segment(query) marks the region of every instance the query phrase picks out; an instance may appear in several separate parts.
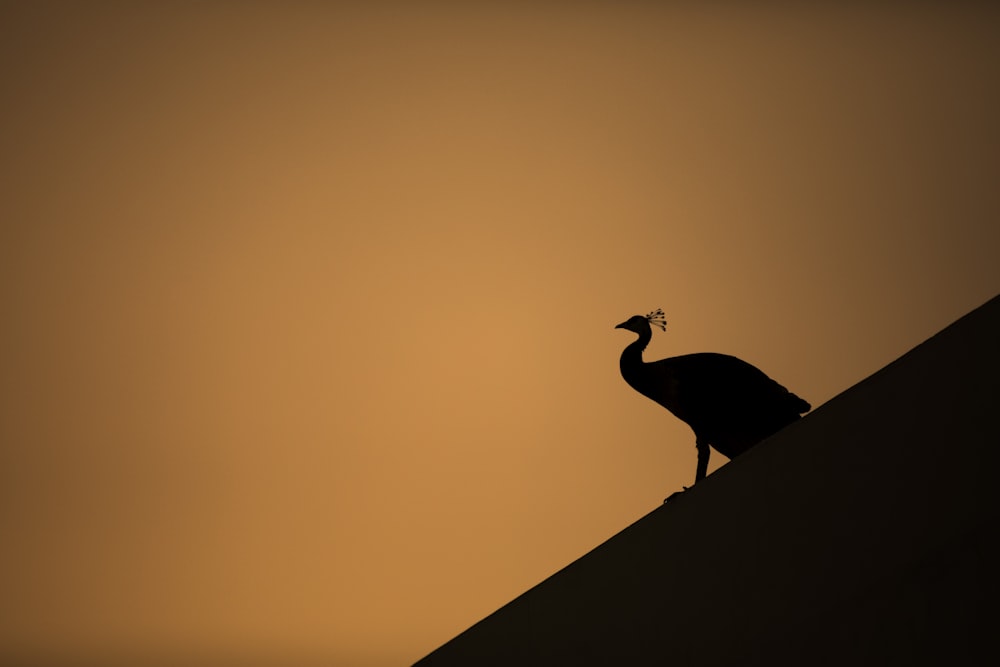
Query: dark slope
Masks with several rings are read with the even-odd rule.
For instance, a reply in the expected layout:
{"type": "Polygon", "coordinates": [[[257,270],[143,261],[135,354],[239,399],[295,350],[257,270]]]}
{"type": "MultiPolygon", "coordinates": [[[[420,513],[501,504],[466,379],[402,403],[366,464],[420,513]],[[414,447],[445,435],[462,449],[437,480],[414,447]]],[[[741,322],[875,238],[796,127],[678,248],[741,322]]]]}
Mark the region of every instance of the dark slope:
{"type": "Polygon", "coordinates": [[[419,661],[417,666],[604,664],[655,665],[841,665],[988,664],[993,653],[993,601],[998,591],[995,570],[1000,554],[993,538],[998,518],[998,422],[1000,418],[1000,298],[996,298],[723,468],[672,503],[659,508],[419,661]]]}

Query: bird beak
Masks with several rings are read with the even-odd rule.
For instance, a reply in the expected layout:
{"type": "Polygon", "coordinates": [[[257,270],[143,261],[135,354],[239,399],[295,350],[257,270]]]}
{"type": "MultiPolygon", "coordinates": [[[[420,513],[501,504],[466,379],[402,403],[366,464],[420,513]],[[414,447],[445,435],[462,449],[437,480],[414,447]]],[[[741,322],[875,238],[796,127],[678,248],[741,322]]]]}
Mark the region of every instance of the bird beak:
{"type": "Polygon", "coordinates": [[[627,323],[628,322],[622,322],[615,326],[614,328],[625,328],[627,323]]]}

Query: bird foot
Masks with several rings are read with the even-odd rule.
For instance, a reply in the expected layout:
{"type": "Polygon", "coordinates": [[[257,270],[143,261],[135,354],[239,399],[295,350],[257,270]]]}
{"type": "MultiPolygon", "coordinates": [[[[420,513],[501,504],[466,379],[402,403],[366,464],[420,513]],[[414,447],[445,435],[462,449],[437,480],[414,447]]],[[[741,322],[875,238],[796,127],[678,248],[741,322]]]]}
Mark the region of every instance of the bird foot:
{"type": "Polygon", "coordinates": [[[681,495],[692,487],[686,487],[682,487],[682,490],[675,492],[663,500],[664,504],[665,504],[673,500],[677,497],[681,495]]]}

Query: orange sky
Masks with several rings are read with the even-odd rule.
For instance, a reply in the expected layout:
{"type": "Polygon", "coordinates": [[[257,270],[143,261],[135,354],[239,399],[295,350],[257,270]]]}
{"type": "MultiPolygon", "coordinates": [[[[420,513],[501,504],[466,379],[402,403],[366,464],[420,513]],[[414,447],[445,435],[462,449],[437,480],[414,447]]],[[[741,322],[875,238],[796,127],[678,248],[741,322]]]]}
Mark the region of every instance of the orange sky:
{"type": "Polygon", "coordinates": [[[617,357],[632,335],[611,327],[633,314],[663,307],[669,327],[654,337],[647,359],[709,349],[742,356],[818,406],[1000,291],[1000,165],[997,18],[980,3],[957,9],[795,11],[778,2],[769,11],[590,3],[573,10],[522,3],[378,4],[380,3],[7,3],[0,10],[0,189],[0,657],[204,657],[379,667],[412,662],[657,506],[695,474],[695,444],[688,428],[623,384],[617,357]]]}

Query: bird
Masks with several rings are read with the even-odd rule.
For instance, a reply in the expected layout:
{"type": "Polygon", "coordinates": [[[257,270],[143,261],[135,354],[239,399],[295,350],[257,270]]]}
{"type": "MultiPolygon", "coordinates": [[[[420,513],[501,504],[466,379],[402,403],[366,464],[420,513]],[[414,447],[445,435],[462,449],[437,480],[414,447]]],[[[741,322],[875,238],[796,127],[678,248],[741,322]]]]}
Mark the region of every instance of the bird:
{"type": "MultiPolygon", "coordinates": [[[[731,460],[744,453],[763,440],[796,421],[811,409],[810,404],[784,387],[751,364],[733,356],[709,352],[671,357],[651,362],[643,362],[643,352],[652,338],[652,325],[666,331],[666,320],[662,308],[643,315],[635,315],[615,327],[636,333],[639,337],[623,349],[620,359],[620,370],[625,382],[636,391],[664,407],[693,430],[697,449],[696,483],[706,476],[711,447],[731,460]]],[[[671,499],[682,492],[677,492],[666,499],[671,499]]]]}

